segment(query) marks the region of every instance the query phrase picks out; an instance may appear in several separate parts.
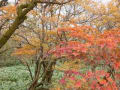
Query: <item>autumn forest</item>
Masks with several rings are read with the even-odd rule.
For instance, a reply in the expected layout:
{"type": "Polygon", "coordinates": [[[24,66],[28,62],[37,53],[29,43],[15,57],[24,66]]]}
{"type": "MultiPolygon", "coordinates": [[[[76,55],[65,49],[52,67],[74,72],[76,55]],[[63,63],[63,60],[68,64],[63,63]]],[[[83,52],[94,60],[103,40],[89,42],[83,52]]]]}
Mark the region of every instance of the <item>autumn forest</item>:
{"type": "Polygon", "coordinates": [[[0,90],[120,90],[120,0],[0,0],[0,90]]]}

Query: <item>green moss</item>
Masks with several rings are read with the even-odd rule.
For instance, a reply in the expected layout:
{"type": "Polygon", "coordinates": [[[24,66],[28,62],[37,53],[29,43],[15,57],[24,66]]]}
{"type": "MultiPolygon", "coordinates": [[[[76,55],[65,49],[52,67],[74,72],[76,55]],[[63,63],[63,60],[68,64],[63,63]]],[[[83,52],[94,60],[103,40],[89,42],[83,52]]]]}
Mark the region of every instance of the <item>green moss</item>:
{"type": "Polygon", "coordinates": [[[9,28],[5,34],[0,38],[0,48],[2,48],[6,43],[9,39],[19,26],[20,24],[24,22],[24,21],[27,17],[26,18],[26,14],[34,8],[37,4],[38,3],[34,3],[32,2],[28,4],[23,4],[19,6],[17,10],[19,11],[17,11],[18,13],[17,12],[18,15],[13,23],[9,28]]]}

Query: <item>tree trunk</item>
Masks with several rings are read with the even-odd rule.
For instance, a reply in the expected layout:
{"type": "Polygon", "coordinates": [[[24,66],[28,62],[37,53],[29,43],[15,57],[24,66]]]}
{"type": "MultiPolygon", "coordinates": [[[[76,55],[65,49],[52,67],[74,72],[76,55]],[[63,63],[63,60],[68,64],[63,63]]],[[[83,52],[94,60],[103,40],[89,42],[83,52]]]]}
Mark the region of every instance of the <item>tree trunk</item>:
{"type": "Polygon", "coordinates": [[[24,22],[24,21],[27,17],[26,18],[26,14],[34,8],[37,4],[37,3],[32,2],[28,4],[23,4],[19,6],[18,7],[17,11],[18,9],[18,14],[17,12],[18,15],[13,23],[6,32],[0,39],[0,49],[3,47],[12,35],[19,26],[20,24],[24,22]]]}

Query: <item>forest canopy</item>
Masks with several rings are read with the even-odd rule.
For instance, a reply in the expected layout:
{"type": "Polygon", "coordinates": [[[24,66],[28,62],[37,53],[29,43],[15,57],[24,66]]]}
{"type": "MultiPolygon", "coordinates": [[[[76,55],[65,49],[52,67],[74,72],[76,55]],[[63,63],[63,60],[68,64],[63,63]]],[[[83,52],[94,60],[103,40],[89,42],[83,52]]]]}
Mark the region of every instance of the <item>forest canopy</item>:
{"type": "MultiPolygon", "coordinates": [[[[29,73],[28,73],[26,77],[29,80],[23,84],[27,85],[21,90],[83,90],[119,90],[120,88],[120,45],[120,0],[59,0],[15,0],[14,4],[10,4],[9,0],[1,0],[0,3],[0,55],[1,61],[5,62],[5,58],[7,60],[14,57],[16,58],[14,59],[20,61],[20,65],[27,67],[29,73]]],[[[0,79],[0,89],[3,88],[2,83],[5,83],[0,79]]],[[[10,88],[14,88],[14,86],[10,86],[10,88]]],[[[23,74],[27,73],[24,70],[23,74]]]]}

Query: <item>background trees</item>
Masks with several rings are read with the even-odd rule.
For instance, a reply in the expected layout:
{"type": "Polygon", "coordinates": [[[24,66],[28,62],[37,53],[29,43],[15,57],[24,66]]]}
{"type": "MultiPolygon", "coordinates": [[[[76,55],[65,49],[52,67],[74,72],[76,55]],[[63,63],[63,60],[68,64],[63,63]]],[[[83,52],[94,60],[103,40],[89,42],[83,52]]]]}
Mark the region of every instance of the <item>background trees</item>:
{"type": "Polygon", "coordinates": [[[1,22],[1,26],[0,30],[1,32],[0,43],[1,53],[5,51],[9,48],[12,48],[13,51],[12,56],[14,55],[17,56],[24,65],[27,66],[31,79],[31,83],[28,89],[30,90],[34,90],[38,88],[43,90],[43,87],[48,86],[52,83],[52,76],[54,75],[54,71],[57,70],[64,72],[64,76],[60,81],[57,86],[57,88],[62,89],[66,89],[59,84],[65,84],[67,88],[71,89],[75,88],[79,90],[80,89],[88,89],[88,87],[94,89],[98,88],[102,90],[107,88],[111,90],[115,89],[116,90],[119,88],[119,69],[118,71],[119,65],[119,7],[119,2],[116,0],[112,0],[107,4],[103,6],[103,3],[99,3],[89,0],[66,0],[68,1],[62,0],[49,1],[43,0],[21,0],[14,6],[6,6],[2,4],[0,9],[1,14],[0,18],[1,22]],[[90,69],[84,72],[80,72],[81,68],[86,68],[88,65],[90,69]],[[31,61],[34,65],[34,71],[35,72],[31,71],[31,66],[30,59],[32,59],[31,61]],[[77,78],[76,76],[80,77],[82,78],[77,78]],[[8,45],[6,44],[8,40],[8,45]],[[99,70],[96,68],[100,68],[99,70]]]}

